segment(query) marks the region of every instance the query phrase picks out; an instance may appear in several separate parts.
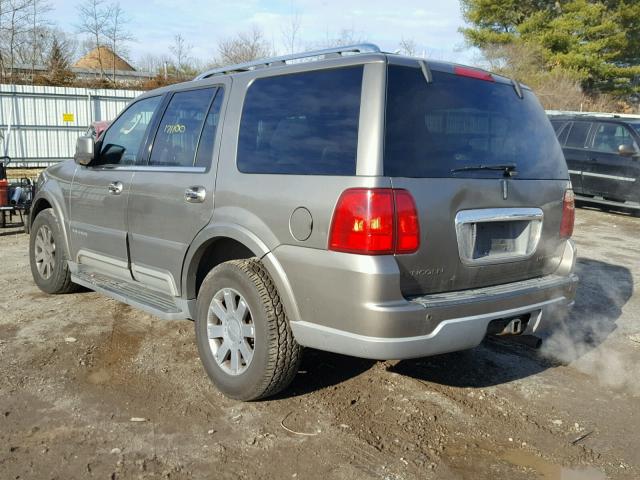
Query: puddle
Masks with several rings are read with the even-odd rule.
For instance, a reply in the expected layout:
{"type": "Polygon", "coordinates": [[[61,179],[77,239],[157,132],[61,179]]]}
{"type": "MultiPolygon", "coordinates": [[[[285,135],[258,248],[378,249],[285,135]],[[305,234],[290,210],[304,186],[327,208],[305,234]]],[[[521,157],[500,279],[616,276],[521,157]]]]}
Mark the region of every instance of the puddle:
{"type": "Polygon", "coordinates": [[[569,468],[548,462],[541,458],[535,455],[522,450],[509,450],[502,455],[503,459],[515,465],[530,468],[536,471],[542,479],[547,480],[606,480],[607,478],[603,472],[593,467],[581,468],[569,468]]]}

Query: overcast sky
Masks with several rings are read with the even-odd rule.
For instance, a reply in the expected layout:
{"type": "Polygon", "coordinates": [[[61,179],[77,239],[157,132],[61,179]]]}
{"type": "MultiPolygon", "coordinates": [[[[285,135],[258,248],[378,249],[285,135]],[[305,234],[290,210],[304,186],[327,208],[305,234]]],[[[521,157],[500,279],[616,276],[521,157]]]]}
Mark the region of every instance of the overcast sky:
{"type": "MultiPolygon", "coordinates": [[[[353,30],[356,37],[372,42],[389,51],[396,50],[401,39],[412,39],[418,46],[418,52],[433,58],[468,63],[473,61],[476,52],[465,48],[462,36],[457,30],[464,24],[458,0],[403,0],[395,2],[387,0],[243,0],[239,1],[225,0],[210,1],[202,0],[148,0],[144,1],[120,1],[121,5],[131,20],[129,27],[137,40],[129,45],[130,59],[134,62],[145,54],[167,54],[175,34],[181,34],[193,48],[192,55],[204,60],[210,60],[215,54],[218,41],[255,25],[263,31],[267,40],[284,54],[283,31],[296,14],[300,20],[300,49],[337,37],[342,29],[353,30]]],[[[50,16],[59,27],[73,33],[77,22],[77,2],[70,0],[49,0],[53,9],[50,16]]]]}

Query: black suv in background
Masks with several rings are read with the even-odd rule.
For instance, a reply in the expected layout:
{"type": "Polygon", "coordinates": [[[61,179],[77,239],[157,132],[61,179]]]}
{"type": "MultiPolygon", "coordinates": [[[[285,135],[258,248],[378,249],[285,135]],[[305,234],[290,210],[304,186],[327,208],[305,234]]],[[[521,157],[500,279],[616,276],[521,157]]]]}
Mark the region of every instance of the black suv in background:
{"type": "Polygon", "coordinates": [[[559,112],[549,111],[547,112],[563,150],[567,163],[576,198],[584,202],[600,204],[604,206],[623,207],[640,214],[640,137],[640,116],[591,113],[559,112]]]}

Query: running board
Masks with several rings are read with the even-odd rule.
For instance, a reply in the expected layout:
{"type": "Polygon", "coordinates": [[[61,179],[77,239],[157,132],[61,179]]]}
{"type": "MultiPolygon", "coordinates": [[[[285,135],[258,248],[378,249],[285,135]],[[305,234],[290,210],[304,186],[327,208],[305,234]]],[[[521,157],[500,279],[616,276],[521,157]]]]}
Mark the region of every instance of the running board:
{"type": "Polygon", "coordinates": [[[100,273],[88,273],[80,270],[71,274],[71,280],[75,283],[137,308],[166,320],[186,319],[190,317],[189,313],[180,308],[181,299],[149,289],[136,282],[117,279],[100,273]]]}
{"type": "Polygon", "coordinates": [[[640,204],[634,203],[617,202],[596,197],[587,197],[579,195],[575,195],[575,200],[580,202],[593,204],[598,205],[604,205],[614,207],[621,209],[629,210],[640,211],[640,204]]]}

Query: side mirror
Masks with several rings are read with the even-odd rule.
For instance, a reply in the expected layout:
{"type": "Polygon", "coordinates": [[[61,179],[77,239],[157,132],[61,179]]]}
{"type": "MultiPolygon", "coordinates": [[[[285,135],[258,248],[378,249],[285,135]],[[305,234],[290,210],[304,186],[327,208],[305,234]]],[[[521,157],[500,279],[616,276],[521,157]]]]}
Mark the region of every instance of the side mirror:
{"type": "Polygon", "coordinates": [[[623,144],[618,147],[618,152],[620,156],[626,157],[630,157],[637,156],[639,153],[632,144],[623,144]]]}
{"type": "Polygon", "coordinates": [[[79,164],[85,166],[90,164],[94,160],[95,154],[95,139],[91,136],[82,136],[77,139],[76,147],[76,151],[74,157],[74,161],[79,164]]]}

